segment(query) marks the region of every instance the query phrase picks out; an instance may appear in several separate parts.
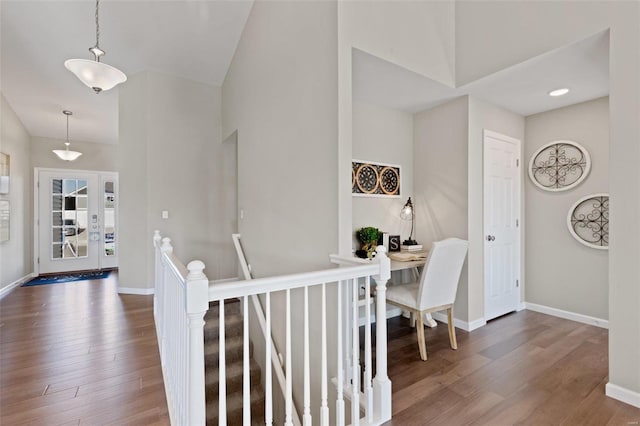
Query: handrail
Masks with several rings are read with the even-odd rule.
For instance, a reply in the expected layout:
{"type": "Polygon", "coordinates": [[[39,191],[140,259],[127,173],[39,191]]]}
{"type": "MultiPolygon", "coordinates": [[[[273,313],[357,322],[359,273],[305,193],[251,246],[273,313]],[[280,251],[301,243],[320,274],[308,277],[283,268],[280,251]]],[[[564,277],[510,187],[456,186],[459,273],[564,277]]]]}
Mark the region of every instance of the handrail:
{"type": "Polygon", "coordinates": [[[257,294],[287,290],[322,284],[323,283],[334,282],[362,277],[367,275],[374,276],[378,274],[380,270],[379,264],[375,263],[369,265],[356,266],[341,268],[336,268],[307,273],[303,273],[248,280],[219,284],[209,287],[209,301],[215,301],[240,297],[247,295],[257,294]]]}

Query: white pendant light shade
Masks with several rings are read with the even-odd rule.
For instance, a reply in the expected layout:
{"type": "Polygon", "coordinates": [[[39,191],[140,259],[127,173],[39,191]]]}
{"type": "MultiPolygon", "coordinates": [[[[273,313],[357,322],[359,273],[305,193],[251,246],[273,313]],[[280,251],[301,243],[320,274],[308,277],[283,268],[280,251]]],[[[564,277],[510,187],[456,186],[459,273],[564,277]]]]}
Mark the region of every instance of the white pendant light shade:
{"type": "Polygon", "coordinates": [[[124,73],[116,68],[104,63],[87,59],[68,59],[64,64],[66,68],[77,76],[87,87],[91,88],[97,93],[111,89],[115,86],[126,81],[127,77],[124,73]]]}
{"type": "Polygon", "coordinates": [[[52,152],[55,154],[61,159],[65,161],[73,161],[80,157],[82,153],[75,151],[70,151],[69,148],[70,144],[69,139],[69,116],[73,115],[72,111],[64,110],[63,113],[66,117],[66,140],[65,144],[66,148],[65,150],[53,150],[52,152]]]}
{"type": "Polygon", "coordinates": [[[58,156],[61,159],[65,161],[73,161],[80,157],[82,153],[75,151],[70,151],[68,148],[68,144],[66,150],[53,150],[52,152],[58,156]]]}

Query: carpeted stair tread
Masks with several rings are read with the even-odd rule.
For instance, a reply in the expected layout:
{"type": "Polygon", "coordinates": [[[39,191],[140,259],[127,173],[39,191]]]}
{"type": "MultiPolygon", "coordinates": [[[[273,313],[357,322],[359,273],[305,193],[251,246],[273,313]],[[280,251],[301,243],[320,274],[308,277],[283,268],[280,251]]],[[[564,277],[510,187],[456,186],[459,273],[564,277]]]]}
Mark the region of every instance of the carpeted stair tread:
{"type": "MultiPolygon", "coordinates": [[[[225,357],[227,366],[238,360],[242,361],[244,344],[242,336],[233,336],[225,338],[225,357]]],[[[217,368],[219,355],[219,340],[216,339],[212,342],[205,341],[204,356],[205,354],[205,366],[208,368],[217,368]]],[[[253,346],[251,340],[249,343],[249,356],[253,357],[253,346]]]]}
{"type": "MultiPolygon", "coordinates": [[[[227,395],[226,402],[227,426],[243,425],[243,403],[242,392],[227,395]]],[[[251,425],[264,424],[264,391],[259,387],[253,387],[251,391],[251,425]]],[[[217,398],[207,402],[206,410],[207,414],[206,425],[218,425],[218,410],[219,402],[217,398]]]]}
{"type": "MultiPolygon", "coordinates": [[[[240,303],[238,299],[233,299],[225,302],[225,316],[232,314],[241,314],[240,303]]],[[[204,318],[207,319],[215,317],[219,317],[219,306],[218,302],[210,302],[208,310],[204,318]]]]}
{"type": "MultiPolygon", "coordinates": [[[[237,362],[226,366],[226,390],[228,395],[237,392],[242,392],[243,386],[243,362],[237,362]]],[[[218,397],[219,385],[219,372],[218,368],[211,368],[206,370],[205,384],[207,400],[218,397]]],[[[252,387],[260,383],[261,373],[260,367],[258,365],[253,359],[250,359],[250,382],[252,387]]]]}
{"type": "MultiPolygon", "coordinates": [[[[244,354],[243,325],[244,319],[240,309],[239,299],[233,299],[225,302],[225,354],[226,376],[227,412],[227,426],[242,425],[243,405],[243,358],[244,354]]],[[[219,304],[211,301],[209,309],[205,317],[204,335],[205,339],[205,384],[207,419],[207,425],[218,425],[219,369],[219,304]]],[[[251,392],[251,401],[252,425],[264,424],[264,393],[261,383],[261,372],[259,366],[253,359],[253,345],[250,340],[249,345],[251,392]]]]}
{"type": "MultiPolygon", "coordinates": [[[[242,314],[232,314],[228,315],[225,315],[225,336],[234,336],[238,335],[242,336],[244,323],[242,314]]],[[[219,338],[219,317],[215,316],[214,318],[207,319],[205,316],[205,328],[204,326],[205,341],[212,341],[219,338]]]]}

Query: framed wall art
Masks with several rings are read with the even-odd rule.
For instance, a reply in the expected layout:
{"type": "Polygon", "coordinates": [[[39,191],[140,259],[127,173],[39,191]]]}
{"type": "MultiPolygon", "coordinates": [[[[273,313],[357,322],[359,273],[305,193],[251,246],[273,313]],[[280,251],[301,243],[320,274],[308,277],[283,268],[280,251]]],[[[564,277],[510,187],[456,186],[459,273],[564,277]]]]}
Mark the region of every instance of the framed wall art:
{"type": "Polygon", "coordinates": [[[531,157],[528,170],[529,176],[534,184],[539,188],[546,191],[556,192],[568,190],[577,186],[588,176],[591,166],[591,160],[588,151],[581,145],[576,142],[565,140],[557,140],[544,145],[535,152],[531,157]]]}
{"type": "Polygon", "coordinates": [[[10,165],[10,155],[0,152],[0,194],[8,194],[9,192],[10,165]]]}
{"type": "Polygon", "coordinates": [[[400,197],[401,193],[401,173],[400,166],[387,164],[356,160],[352,160],[352,196],[394,197],[400,197]]]}
{"type": "Polygon", "coordinates": [[[579,199],[569,210],[567,219],[567,223],[570,233],[576,240],[585,245],[592,248],[604,250],[608,249],[609,239],[609,194],[605,193],[598,193],[585,196],[579,199]]]}

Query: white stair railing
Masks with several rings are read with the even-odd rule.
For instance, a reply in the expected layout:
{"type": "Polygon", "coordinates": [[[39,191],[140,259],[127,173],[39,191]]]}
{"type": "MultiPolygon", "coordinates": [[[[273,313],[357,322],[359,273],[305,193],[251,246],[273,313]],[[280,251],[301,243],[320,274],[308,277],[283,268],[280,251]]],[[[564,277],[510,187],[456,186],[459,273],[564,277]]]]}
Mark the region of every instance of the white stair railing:
{"type": "MultiPolygon", "coordinates": [[[[321,415],[318,424],[325,425],[330,424],[327,388],[329,357],[337,362],[336,380],[337,392],[335,425],[344,425],[347,417],[351,425],[379,425],[391,419],[391,383],[387,375],[386,353],[387,349],[386,322],[382,320],[376,328],[376,369],[373,377],[370,319],[365,322],[365,360],[360,359],[359,325],[357,320],[358,304],[358,281],[363,278],[369,288],[371,276],[377,284],[377,297],[376,312],[386,318],[385,288],[390,275],[390,262],[383,247],[379,247],[376,260],[367,265],[346,267],[313,272],[216,284],[209,287],[209,301],[218,301],[222,310],[226,300],[240,298],[244,307],[248,306],[248,298],[255,295],[264,295],[265,307],[265,365],[272,365],[274,356],[271,350],[272,298],[273,293],[284,292],[285,299],[285,426],[293,425],[293,398],[292,383],[294,374],[299,374],[303,379],[303,422],[304,426],[312,424],[310,392],[310,372],[320,371],[321,394],[319,402],[321,415]],[[320,348],[311,348],[308,342],[310,330],[309,323],[306,319],[309,315],[308,292],[313,287],[321,287],[321,300],[317,302],[322,308],[320,323],[322,337],[320,348]],[[303,352],[304,366],[302,372],[293,372],[291,368],[291,320],[293,311],[297,318],[303,318],[303,352]],[[337,315],[337,339],[335,352],[329,352],[327,341],[327,315],[337,315]],[[342,330],[347,322],[342,319],[343,305],[347,299],[342,296],[343,292],[349,292],[356,296],[350,304],[350,310],[356,319],[348,322],[351,326],[351,330],[342,330]],[[343,370],[348,366],[342,364],[347,351],[351,352],[351,371],[359,371],[363,365],[365,373],[361,387],[359,374],[352,374],[351,383],[345,383],[343,370]],[[332,287],[337,291],[337,305],[335,311],[327,312],[327,289],[332,287]],[[291,307],[291,291],[304,291],[305,302],[302,307],[291,307]],[[350,387],[351,411],[348,417],[344,411],[345,387],[350,387]],[[321,352],[321,365],[309,365],[310,350],[321,352]],[[342,345],[341,335],[344,331],[351,336],[351,346],[342,345]],[[364,411],[360,407],[359,399],[366,401],[364,411]]],[[[265,421],[269,426],[273,422],[271,369],[267,368],[265,373],[265,421]]],[[[249,364],[245,356],[244,372],[245,408],[250,402],[249,364]]],[[[224,411],[226,405],[226,394],[219,392],[219,408],[224,411]]],[[[223,383],[226,379],[225,370],[221,365],[219,382],[223,383]]],[[[251,419],[247,415],[243,419],[245,425],[251,424],[251,419]]],[[[220,316],[220,327],[224,328],[224,317],[220,316]]],[[[224,342],[220,340],[220,352],[224,352],[224,342]]],[[[248,310],[244,312],[246,322],[248,310]]],[[[220,426],[225,424],[220,420],[220,426]]]]}
{"type": "Polygon", "coordinates": [[[154,232],[153,242],[156,254],[154,301],[154,314],[169,414],[172,425],[204,425],[206,421],[204,359],[204,316],[208,308],[208,293],[209,281],[203,272],[205,264],[195,259],[185,267],[174,254],[169,238],[162,238],[158,230],[154,232]]]}
{"type": "MultiPolygon", "coordinates": [[[[271,353],[272,367],[282,395],[284,397],[287,391],[287,386],[285,372],[280,362],[280,358],[278,355],[278,350],[272,337],[269,336],[270,340],[266,350],[271,353]]],[[[232,234],[232,238],[242,273],[245,280],[249,280],[253,279],[246,256],[242,247],[240,234],[232,234]]],[[[263,307],[259,299],[258,295],[250,295],[253,309],[262,334],[263,338],[267,339],[267,323],[263,307]]],[[[298,412],[294,404],[292,408],[293,417],[292,421],[294,426],[302,426],[298,412]]],[[[271,387],[272,375],[271,369],[268,370],[266,379],[268,379],[269,387],[271,387]]],[[[248,302],[245,297],[243,306],[247,305],[243,311],[244,313],[248,308],[248,302]]],[[[248,316],[245,316],[244,325],[248,329],[248,316]]],[[[248,339],[244,347],[248,348],[248,339]]],[[[245,334],[247,340],[248,338],[248,331],[245,334]]],[[[248,350],[244,355],[248,357],[248,350]]],[[[272,405],[272,401],[269,401],[269,405],[272,405]]],[[[267,380],[265,380],[265,389],[266,385],[267,380]]]]}
{"type": "MultiPolygon", "coordinates": [[[[376,313],[378,318],[386,318],[385,286],[390,276],[390,262],[383,247],[379,247],[376,260],[367,265],[346,267],[306,273],[225,283],[210,284],[203,272],[204,263],[192,260],[186,267],[175,257],[169,238],[164,238],[156,231],[153,239],[156,255],[154,311],[171,425],[204,425],[206,421],[203,318],[211,301],[219,301],[220,323],[219,360],[219,426],[226,425],[226,417],[225,308],[225,301],[240,299],[243,307],[245,352],[243,358],[243,425],[251,426],[251,386],[249,352],[248,301],[251,296],[265,295],[265,366],[273,365],[275,352],[271,350],[271,327],[273,316],[279,314],[272,311],[271,295],[284,291],[286,332],[285,345],[285,425],[293,425],[295,416],[293,392],[302,392],[304,426],[314,424],[311,412],[311,372],[320,372],[320,400],[315,402],[320,405],[320,418],[315,422],[323,426],[331,424],[378,425],[391,419],[391,383],[387,374],[387,346],[386,321],[380,321],[376,328],[376,341],[374,349],[371,340],[371,321],[368,315],[365,324],[364,360],[360,360],[360,347],[357,300],[359,281],[364,279],[368,291],[373,277],[377,287],[376,313]],[[309,290],[313,288],[320,288],[321,300],[314,301],[321,307],[320,324],[322,330],[320,348],[310,345],[309,290]],[[303,371],[292,371],[292,324],[293,316],[303,322],[303,371]],[[328,365],[337,365],[334,381],[336,385],[335,421],[330,420],[328,392],[328,365]],[[329,315],[337,316],[337,340],[334,347],[327,342],[327,319],[329,315]],[[291,292],[303,292],[304,302],[301,307],[291,305],[291,292]],[[329,310],[327,302],[328,290],[336,290],[338,305],[329,310]],[[304,385],[302,390],[293,389],[293,375],[301,375],[304,385]],[[320,365],[311,365],[309,356],[312,351],[321,354],[320,365]],[[348,395],[352,399],[350,414],[345,413],[345,399],[348,395]],[[351,345],[343,345],[342,335],[349,335],[351,345]],[[372,355],[374,350],[376,355],[375,377],[373,373],[372,355]],[[363,367],[364,373],[361,386],[359,372],[363,367]],[[350,365],[345,365],[344,359],[350,359],[350,365]],[[347,312],[353,316],[348,321],[347,312]],[[344,297],[351,294],[353,298],[344,297]]],[[[273,421],[273,399],[271,381],[271,367],[265,370],[265,424],[271,425],[273,421]]]]}

